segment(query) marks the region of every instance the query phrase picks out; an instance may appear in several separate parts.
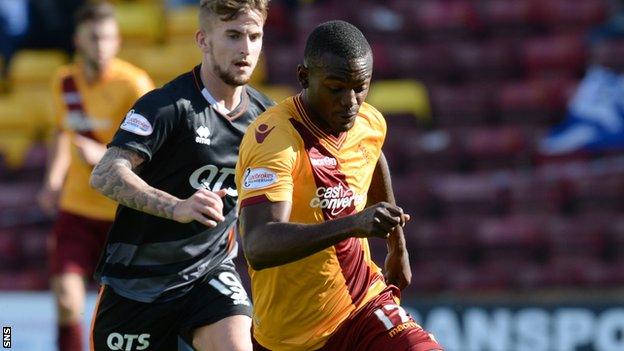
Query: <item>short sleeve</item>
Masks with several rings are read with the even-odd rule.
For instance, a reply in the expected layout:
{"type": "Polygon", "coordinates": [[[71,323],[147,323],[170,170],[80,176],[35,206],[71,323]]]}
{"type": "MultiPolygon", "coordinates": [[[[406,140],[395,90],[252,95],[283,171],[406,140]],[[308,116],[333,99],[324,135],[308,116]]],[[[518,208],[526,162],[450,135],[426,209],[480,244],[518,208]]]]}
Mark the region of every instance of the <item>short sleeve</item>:
{"type": "Polygon", "coordinates": [[[367,133],[368,136],[367,141],[371,145],[373,150],[377,150],[375,153],[375,159],[379,159],[381,151],[387,135],[387,126],[386,121],[381,112],[379,111],[373,106],[367,103],[366,102],[361,110],[363,112],[367,119],[370,130],[367,133]]]}
{"type": "Polygon", "coordinates": [[[386,137],[387,133],[387,126],[386,121],[384,117],[380,111],[379,111],[371,105],[367,105],[370,109],[371,113],[371,125],[373,129],[377,132],[381,133],[382,137],[382,144],[386,137]]]}
{"type": "Polygon", "coordinates": [[[251,126],[243,139],[240,150],[236,173],[237,188],[239,193],[239,204],[241,208],[245,206],[264,201],[292,201],[293,185],[293,172],[296,166],[298,151],[300,147],[293,134],[286,128],[279,126],[271,126],[267,123],[257,127],[251,126]]]}
{"type": "Polygon", "coordinates": [[[149,92],[140,98],[126,115],[120,126],[108,147],[114,146],[132,150],[138,152],[148,160],[151,160],[153,156],[170,136],[171,136],[179,122],[179,112],[175,103],[170,96],[160,89],[149,92]]]}
{"type": "Polygon", "coordinates": [[[150,77],[146,73],[142,72],[136,76],[136,79],[131,80],[131,87],[133,95],[134,101],[140,98],[140,97],[154,89],[154,84],[150,77]]]}

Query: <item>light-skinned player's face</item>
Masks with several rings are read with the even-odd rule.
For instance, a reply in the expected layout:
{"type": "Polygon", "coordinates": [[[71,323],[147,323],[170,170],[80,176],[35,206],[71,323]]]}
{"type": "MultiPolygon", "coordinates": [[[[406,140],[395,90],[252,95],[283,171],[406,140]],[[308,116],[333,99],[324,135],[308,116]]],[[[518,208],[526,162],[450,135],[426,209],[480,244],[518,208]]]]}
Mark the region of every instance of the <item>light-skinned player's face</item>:
{"type": "Polygon", "coordinates": [[[200,48],[205,56],[204,60],[209,66],[210,71],[228,85],[235,86],[244,85],[249,81],[257,63],[262,49],[264,17],[256,11],[249,10],[241,13],[236,19],[228,21],[215,20],[204,30],[200,30],[196,37],[200,48]]]}
{"type": "Polygon", "coordinates": [[[299,79],[306,90],[305,96],[314,118],[326,131],[332,134],[338,134],[352,128],[360,108],[367,96],[372,75],[372,55],[367,55],[361,58],[347,60],[332,54],[325,54],[318,63],[308,68],[299,66],[299,79]]]}
{"type": "Polygon", "coordinates": [[[85,64],[91,66],[95,71],[100,72],[104,70],[115,56],[118,54],[120,43],[119,27],[115,19],[109,18],[110,19],[94,20],[85,22],[77,27],[74,40],[76,48],[85,64]]]}

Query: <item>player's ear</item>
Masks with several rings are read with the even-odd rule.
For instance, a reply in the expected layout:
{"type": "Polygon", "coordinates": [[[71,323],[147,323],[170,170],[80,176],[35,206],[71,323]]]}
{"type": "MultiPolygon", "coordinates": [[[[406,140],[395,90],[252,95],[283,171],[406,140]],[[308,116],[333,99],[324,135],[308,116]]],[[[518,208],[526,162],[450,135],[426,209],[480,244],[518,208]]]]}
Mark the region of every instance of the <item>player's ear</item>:
{"type": "Polygon", "coordinates": [[[309,87],[309,70],[305,65],[301,64],[299,64],[297,68],[297,74],[298,80],[300,84],[304,89],[309,87]]]}
{"type": "Polygon", "coordinates": [[[208,40],[206,33],[202,30],[198,30],[195,35],[196,44],[200,50],[204,53],[206,53],[209,51],[209,47],[208,40]]]}

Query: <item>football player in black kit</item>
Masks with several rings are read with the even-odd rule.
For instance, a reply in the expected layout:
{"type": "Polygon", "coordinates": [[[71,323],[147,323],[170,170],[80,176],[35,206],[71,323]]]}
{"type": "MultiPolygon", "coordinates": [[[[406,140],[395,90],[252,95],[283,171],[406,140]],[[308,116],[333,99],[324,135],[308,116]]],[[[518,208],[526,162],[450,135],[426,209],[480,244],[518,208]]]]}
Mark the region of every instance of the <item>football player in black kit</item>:
{"type": "Polygon", "coordinates": [[[250,327],[251,304],[231,261],[238,249],[231,230],[236,218],[236,192],[234,172],[240,142],[248,125],[274,102],[247,85],[260,55],[268,0],[201,0],[199,27],[195,40],[203,55],[201,65],[142,97],[127,114],[104,156],[92,173],[90,185],[120,204],[95,276],[102,284],[95,312],[90,344],[94,350],[176,350],[178,335],[198,350],[251,350],[250,327]]]}

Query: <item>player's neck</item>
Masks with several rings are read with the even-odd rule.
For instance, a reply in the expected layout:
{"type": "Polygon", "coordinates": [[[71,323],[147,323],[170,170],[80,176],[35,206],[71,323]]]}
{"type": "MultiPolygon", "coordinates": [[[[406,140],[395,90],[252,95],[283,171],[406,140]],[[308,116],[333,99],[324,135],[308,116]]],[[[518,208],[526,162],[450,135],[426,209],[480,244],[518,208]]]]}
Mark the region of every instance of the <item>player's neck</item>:
{"type": "Polygon", "coordinates": [[[335,136],[333,137],[338,137],[341,133],[331,131],[331,129],[323,119],[319,117],[315,110],[312,107],[309,102],[309,98],[308,98],[306,89],[305,88],[302,95],[301,95],[304,108],[311,120],[315,125],[326,133],[335,136]]]}
{"type": "Polygon", "coordinates": [[[243,90],[243,86],[233,86],[226,84],[223,80],[208,69],[208,65],[202,63],[200,73],[202,82],[204,86],[216,101],[230,111],[235,109],[241,101],[241,94],[243,90]]]}
{"type": "Polygon", "coordinates": [[[101,68],[99,69],[85,60],[79,60],[79,66],[84,76],[85,80],[88,84],[93,84],[100,80],[104,75],[104,69],[101,68]]]}

